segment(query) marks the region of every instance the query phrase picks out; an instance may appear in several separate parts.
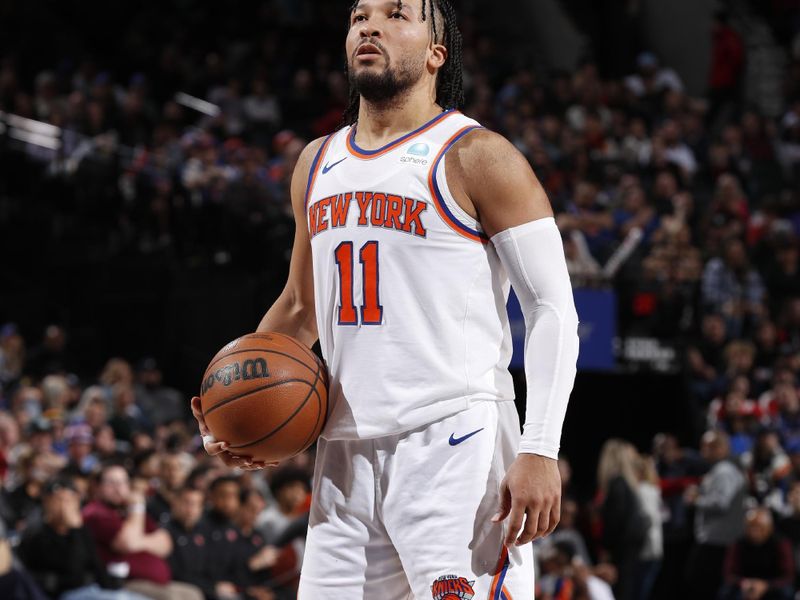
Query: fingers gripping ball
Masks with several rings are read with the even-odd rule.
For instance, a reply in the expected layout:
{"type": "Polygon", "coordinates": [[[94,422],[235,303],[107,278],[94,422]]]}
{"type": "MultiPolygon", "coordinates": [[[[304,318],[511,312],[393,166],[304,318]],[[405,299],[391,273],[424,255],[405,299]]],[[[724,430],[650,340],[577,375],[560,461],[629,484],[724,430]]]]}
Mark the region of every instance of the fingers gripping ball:
{"type": "Polygon", "coordinates": [[[206,424],[215,438],[229,443],[229,452],[258,461],[272,462],[287,459],[303,451],[316,441],[324,425],[328,413],[327,372],[324,365],[312,351],[292,337],[276,333],[253,333],[234,340],[221,349],[211,361],[204,375],[201,387],[201,406],[206,424]]]}

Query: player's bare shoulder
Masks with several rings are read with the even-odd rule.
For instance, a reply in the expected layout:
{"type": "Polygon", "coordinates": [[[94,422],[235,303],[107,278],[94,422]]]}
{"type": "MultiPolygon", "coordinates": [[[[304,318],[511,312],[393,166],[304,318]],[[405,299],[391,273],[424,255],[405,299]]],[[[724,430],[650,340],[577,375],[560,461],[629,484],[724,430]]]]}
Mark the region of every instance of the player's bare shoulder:
{"type": "Polygon", "coordinates": [[[295,186],[301,184],[304,192],[308,176],[310,172],[314,159],[328,136],[324,136],[314,140],[307,144],[300,154],[294,169],[292,184],[293,191],[295,191],[295,186]]]}
{"type": "Polygon", "coordinates": [[[480,128],[472,131],[461,139],[450,152],[451,158],[447,164],[448,170],[452,161],[455,169],[460,171],[462,176],[475,181],[484,181],[486,177],[496,177],[498,169],[502,171],[523,167],[529,168],[527,160],[511,142],[501,135],[491,130],[480,128]]]}
{"type": "Polygon", "coordinates": [[[312,167],[314,159],[327,138],[327,135],[316,139],[306,145],[299,155],[293,172],[291,184],[291,190],[292,202],[296,209],[304,203],[305,195],[308,182],[308,177],[312,167]]]}
{"type": "Polygon", "coordinates": [[[486,129],[476,129],[461,139],[448,154],[446,165],[448,184],[455,198],[461,207],[480,221],[486,233],[490,236],[513,223],[517,224],[546,216],[552,216],[552,210],[546,196],[527,159],[513,144],[500,134],[486,129]]]}

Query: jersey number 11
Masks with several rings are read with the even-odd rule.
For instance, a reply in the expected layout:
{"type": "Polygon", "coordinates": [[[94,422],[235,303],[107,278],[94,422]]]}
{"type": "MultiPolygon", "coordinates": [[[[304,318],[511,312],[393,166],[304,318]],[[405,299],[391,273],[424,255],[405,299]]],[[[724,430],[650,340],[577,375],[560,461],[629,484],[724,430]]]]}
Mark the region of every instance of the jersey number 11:
{"type": "MultiPolygon", "coordinates": [[[[362,246],[359,253],[359,260],[362,267],[362,304],[360,308],[360,321],[362,325],[378,325],[382,324],[383,309],[379,301],[379,245],[377,241],[369,241],[362,246]]],[[[353,242],[342,242],[335,250],[335,259],[338,267],[339,277],[340,301],[338,311],[338,325],[359,325],[359,316],[354,301],[353,273],[354,269],[353,242]]]]}

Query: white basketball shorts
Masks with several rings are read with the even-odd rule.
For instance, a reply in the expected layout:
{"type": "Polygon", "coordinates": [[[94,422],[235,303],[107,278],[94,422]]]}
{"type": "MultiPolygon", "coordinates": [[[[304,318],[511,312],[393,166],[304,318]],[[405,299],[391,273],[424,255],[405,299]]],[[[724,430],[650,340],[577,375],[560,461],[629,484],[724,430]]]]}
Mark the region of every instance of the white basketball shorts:
{"type": "Polygon", "coordinates": [[[506,549],[503,544],[504,525],[490,522],[499,507],[499,485],[516,456],[520,436],[519,419],[513,402],[486,401],[445,419],[402,434],[367,440],[319,440],[309,527],[298,596],[299,600],[430,600],[534,600],[534,578],[532,544],[506,549]]]}

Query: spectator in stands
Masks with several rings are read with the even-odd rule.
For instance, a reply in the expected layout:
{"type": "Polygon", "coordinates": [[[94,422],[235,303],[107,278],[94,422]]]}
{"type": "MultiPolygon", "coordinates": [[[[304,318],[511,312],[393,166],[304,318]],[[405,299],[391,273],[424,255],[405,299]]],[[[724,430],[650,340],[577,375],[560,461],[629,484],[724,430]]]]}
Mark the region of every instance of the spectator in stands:
{"type": "Polygon", "coordinates": [[[248,595],[257,598],[274,596],[271,586],[281,586],[287,594],[296,596],[296,585],[299,572],[299,562],[290,545],[281,549],[268,545],[261,534],[255,528],[258,516],[266,506],[264,499],[258,491],[251,489],[244,489],[241,495],[240,504],[241,508],[237,516],[236,523],[241,535],[237,543],[238,547],[237,560],[242,568],[239,577],[239,582],[248,595]],[[278,577],[273,577],[272,567],[274,567],[280,563],[281,571],[278,577]]]}
{"type": "Polygon", "coordinates": [[[752,449],[759,426],[759,421],[762,415],[759,405],[754,401],[748,399],[745,392],[732,386],[722,399],[717,399],[709,406],[709,425],[727,433],[731,455],[738,458],[752,449]]]}
{"type": "Polygon", "coordinates": [[[240,500],[241,488],[239,479],[232,475],[222,475],[213,480],[209,488],[208,495],[210,507],[205,517],[209,530],[209,551],[214,558],[208,568],[209,575],[214,583],[217,595],[219,598],[235,597],[237,593],[237,581],[242,570],[237,557],[238,540],[241,534],[235,524],[236,517],[241,508],[240,500]]]}
{"type": "Polygon", "coordinates": [[[154,358],[149,357],[142,360],[137,371],[137,383],[135,387],[135,403],[147,417],[149,422],[156,426],[180,420],[185,418],[185,402],[181,393],[174,389],[163,385],[163,376],[160,368],[154,358]]]}
{"type": "Polygon", "coordinates": [[[781,347],[781,352],[787,355],[800,353],[800,297],[787,298],[785,303],[783,312],[780,316],[779,325],[779,336],[782,342],[781,347]]]}
{"type": "Polygon", "coordinates": [[[712,30],[712,57],[709,78],[710,95],[711,105],[707,119],[712,123],[720,117],[734,110],[738,104],[740,91],[739,86],[740,78],[743,71],[745,56],[744,45],[738,32],[729,25],[729,18],[727,12],[720,10],[715,12],[712,30]]]}
{"type": "Polygon", "coordinates": [[[775,413],[769,416],[769,421],[778,433],[784,444],[788,444],[794,441],[800,441],[800,397],[797,393],[797,389],[791,383],[782,383],[774,388],[773,401],[775,404],[775,413]]]}
{"type": "Polygon", "coordinates": [[[792,467],[790,460],[782,447],[777,432],[769,429],[762,429],[758,434],[752,450],[742,455],[741,462],[748,480],[750,494],[760,502],[779,509],[792,467]]]}
{"type": "Polygon", "coordinates": [[[125,386],[133,385],[134,380],[133,373],[130,363],[121,358],[116,357],[108,360],[105,365],[99,377],[99,382],[105,389],[108,397],[111,398],[114,386],[119,384],[125,386]]]}
{"type": "Polygon", "coordinates": [[[591,181],[585,180],[576,184],[573,200],[566,213],[557,216],[558,226],[562,233],[580,232],[585,238],[592,256],[600,263],[604,263],[611,253],[612,244],[614,240],[613,230],[614,222],[611,213],[599,202],[599,190],[597,184],[591,181]]]}
{"type": "Polygon", "coordinates": [[[774,250],[775,254],[765,271],[764,277],[766,286],[772,299],[771,304],[773,314],[779,315],[783,307],[783,300],[800,296],[800,253],[798,251],[798,241],[794,238],[785,238],[776,242],[774,250]]]}
{"type": "Polygon", "coordinates": [[[554,544],[546,546],[541,557],[542,566],[541,575],[537,582],[537,589],[536,598],[547,600],[573,599],[578,600],[613,600],[617,598],[608,583],[594,574],[588,565],[584,564],[576,552],[574,547],[567,541],[560,541],[554,544]]]}
{"type": "Polygon", "coordinates": [[[756,331],[755,339],[756,349],[756,356],[754,362],[753,382],[755,386],[755,391],[760,394],[768,388],[772,379],[774,369],[779,358],[779,347],[777,333],[777,329],[774,322],[770,320],[763,320],[759,325],[756,331]]]}
{"type": "Polygon", "coordinates": [[[641,600],[649,599],[662,565],[664,554],[663,531],[663,520],[664,506],[662,499],[659,479],[654,460],[647,456],[637,456],[636,471],[638,482],[637,492],[642,511],[646,514],[649,524],[645,541],[641,550],[636,571],[636,578],[634,598],[641,600]]]}
{"type": "Polygon", "coordinates": [[[263,78],[256,78],[251,83],[250,94],[245,97],[243,103],[244,114],[248,121],[250,131],[256,143],[266,147],[271,136],[278,128],[281,122],[281,112],[279,103],[275,95],[271,93],[267,81],[263,78]]]}
{"type": "Polygon", "coordinates": [[[161,455],[158,483],[153,495],[148,500],[148,513],[158,522],[162,524],[167,523],[170,519],[170,514],[177,493],[185,487],[193,462],[192,457],[186,453],[175,450],[161,455]]]}
{"type": "Polygon", "coordinates": [[[16,452],[19,448],[20,438],[20,432],[18,424],[9,413],[0,410],[0,483],[5,483],[8,477],[9,469],[15,467],[14,463],[16,459],[16,452]]]}
{"type": "Polygon", "coordinates": [[[720,589],[722,569],[727,548],[742,534],[744,518],[744,502],[746,494],[746,479],[739,469],[730,459],[730,447],[728,437],[725,433],[717,431],[707,431],[701,441],[701,454],[711,467],[698,486],[687,488],[684,498],[687,503],[695,507],[695,544],[688,559],[686,577],[689,598],[700,600],[714,598],[720,589]]]}
{"type": "Polygon", "coordinates": [[[97,467],[99,462],[96,456],[92,453],[93,443],[93,439],[91,427],[87,424],[83,423],[79,423],[68,426],[65,431],[65,436],[68,446],[68,456],[69,460],[68,465],[76,468],[84,473],[89,473],[97,467]]]}
{"type": "Polygon", "coordinates": [[[18,467],[22,477],[20,483],[12,490],[3,492],[4,502],[10,513],[1,516],[14,530],[21,531],[27,527],[41,522],[41,493],[46,482],[55,475],[62,464],[54,463],[45,455],[35,453],[30,450],[19,459],[18,467]]]}
{"type": "Polygon", "coordinates": [[[716,314],[708,314],[702,318],[702,337],[688,348],[687,355],[689,366],[690,382],[692,393],[702,401],[708,402],[721,387],[720,379],[724,371],[724,349],[728,336],[723,318],[716,314]]]}
{"type": "Polygon", "coordinates": [[[777,522],[776,528],[780,535],[789,541],[792,547],[793,554],[794,576],[794,587],[800,589],[800,481],[796,480],[790,484],[787,495],[787,508],[783,516],[781,516],[777,522]]]}
{"type": "Polygon", "coordinates": [[[78,405],[73,415],[73,419],[78,422],[85,422],[95,432],[101,427],[107,423],[110,410],[110,402],[106,397],[104,388],[98,385],[94,385],[85,389],[82,394],[78,405]]]}
{"type": "Polygon", "coordinates": [[[659,588],[667,596],[682,593],[678,586],[684,577],[686,557],[693,542],[693,524],[691,518],[692,514],[684,499],[685,490],[689,487],[698,484],[701,476],[705,471],[705,465],[697,452],[690,448],[683,448],[675,436],[668,433],[659,433],[654,437],[652,446],[663,500],[666,508],[663,526],[664,558],[659,588]]]}
{"type": "Polygon", "coordinates": [[[0,596],[5,600],[48,600],[48,596],[43,593],[34,580],[26,570],[16,565],[11,546],[4,523],[0,519],[0,596]]]}
{"type": "Polygon", "coordinates": [[[98,458],[101,463],[116,462],[121,462],[127,458],[127,451],[130,450],[130,444],[125,442],[120,442],[115,438],[112,426],[105,424],[95,431],[94,450],[98,458]]]}
{"type": "Polygon", "coordinates": [[[45,592],[62,600],[144,600],[145,597],[130,591],[102,589],[112,585],[104,566],[97,555],[92,537],[82,522],[79,494],[71,481],[63,478],[57,478],[47,483],[43,493],[44,516],[42,524],[26,531],[19,549],[19,557],[45,592]]]}
{"type": "Polygon", "coordinates": [[[257,527],[263,534],[268,544],[276,544],[293,522],[306,516],[308,511],[308,500],[310,492],[310,483],[308,474],[300,469],[289,467],[282,467],[272,475],[270,482],[270,488],[274,501],[261,514],[258,521],[257,527]]]}
{"type": "Polygon", "coordinates": [[[134,433],[142,429],[147,429],[151,426],[149,419],[135,403],[135,392],[131,385],[118,384],[113,387],[112,394],[114,410],[109,422],[113,430],[116,439],[131,442],[134,433]]]}
{"type": "Polygon", "coordinates": [[[11,324],[5,324],[0,329],[0,392],[4,389],[10,388],[22,376],[26,361],[25,341],[18,331],[15,325],[11,324]]]}
{"type": "Polygon", "coordinates": [[[637,58],[637,73],[625,78],[625,86],[633,95],[640,98],[647,96],[657,98],[667,91],[683,92],[683,84],[677,73],[672,69],[660,66],[657,56],[650,52],[642,52],[637,58]]]}
{"type": "Polygon", "coordinates": [[[171,581],[171,574],[166,559],[172,551],[172,542],[168,533],[158,527],[146,514],[144,494],[140,491],[131,489],[129,475],[121,465],[107,464],[98,472],[97,499],[89,503],[83,510],[83,519],[92,535],[101,559],[112,574],[125,581],[125,588],[157,600],[202,600],[202,594],[195,586],[171,581]]]}
{"type": "Polygon", "coordinates": [[[620,238],[624,238],[634,229],[642,230],[645,243],[659,226],[658,217],[653,207],[649,202],[643,189],[638,185],[632,185],[623,192],[622,201],[622,206],[613,212],[614,224],[620,238]]]}
{"type": "Polygon", "coordinates": [[[216,598],[219,591],[224,598],[224,594],[230,590],[225,586],[217,588],[210,574],[210,564],[216,560],[210,542],[210,531],[208,525],[202,521],[205,497],[203,491],[189,487],[184,487],[176,492],[173,499],[171,520],[167,523],[166,528],[172,539],[173,551],[170,555],[169,562],[174,580],[191,584],[202,590],[207,600],[216,598]]]}
{"type": "Polygon", "coordinates": [[[583,536],[577,528],[576,523],[578,511],[578,505],[576,501],[568,498],[563,500],[561,508],[561,519],[555,531],[546,538],[537,540],[533,543],[539,547],[553,544],[564,541],[570,543],[574,547],[575,553],[586,565],[592,565],[592,560],[586,542],[583,536]]]}
{"type": "Polygon", "coordinates": [[[653,146],[654,159],[675,167],[679,170],[682,182],[690,184],[698,168],[697,161],[691,148],[683,141],[680,126],[675,120],[668,119],[661,126],[654,137],[653,146]]]}
{"type": "Polygon", "coordinates": [[[791,546],[787,540],[775,534],[772,515],[767,508],[753,508],[746,514],[745,535],[728,548],[725,561],[724,572],[725,588],[720,597],[727,600],[789,600],[793,599],[794,563],[791,546]]]}
{"type": "Polygon", "coordinates": [[[614,591],[617,600],[635,600],[638,561],[645,546],[651,525],[638,494],[639,480],[637,476],[637,463],[638,457],[634,446],[617,438],[606,441],[601,451],[598,467],[598,480],[600,499],[600,513],[602,521],[602,546],[608,553],[611,561],[618,570],[618,578],[614,591]]]}
{"type": "Polygon", "coordinates": [[[737,337],[751,330],[764,314],[764,289],[759,275],[749,264],[744,245],[739,239],[730,239],[725,245],[723,258],[712,258],[707,264],[703,273],[702,292],[703,303],[707,310],[721,315],[725,318],[727,334],[737,337]]]}

